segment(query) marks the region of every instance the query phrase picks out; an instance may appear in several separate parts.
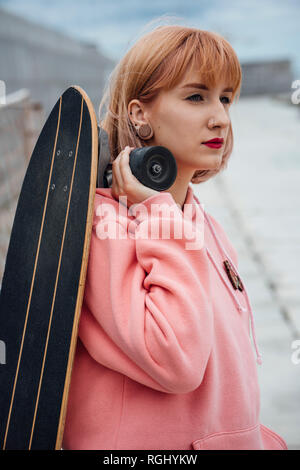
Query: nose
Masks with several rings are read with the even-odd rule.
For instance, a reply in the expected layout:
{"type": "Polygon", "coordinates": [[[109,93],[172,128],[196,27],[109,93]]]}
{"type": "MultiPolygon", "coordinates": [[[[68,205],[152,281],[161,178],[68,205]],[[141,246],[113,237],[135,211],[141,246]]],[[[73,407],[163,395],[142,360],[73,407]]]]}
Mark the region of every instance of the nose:
{"type": "Polygon", "coordinates": [[[210,110],[210,114],[211,120],[210,118],[208,122],[212,121],[213,123],[212,127],[218,127],[225,128],[229,126],[230,122],[230,118],[228,110],[226,108],[222,102],[218,101],[218,103],[214,105],[213,104],[210,110]]]}

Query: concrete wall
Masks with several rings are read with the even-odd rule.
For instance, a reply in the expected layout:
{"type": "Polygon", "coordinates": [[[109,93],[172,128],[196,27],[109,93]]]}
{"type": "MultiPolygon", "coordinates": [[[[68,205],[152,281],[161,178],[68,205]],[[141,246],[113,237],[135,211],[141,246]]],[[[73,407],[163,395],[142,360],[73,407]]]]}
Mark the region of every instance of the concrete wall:
{"type": "Polygon", "coordinates": [[[36,24],[0,9],[0,79],[5,81],[7,94],[12,93],[22,88],[29,89],[32,100],[41,102],[47,116],[61,94],[71,85],[79,85],[85,90],[91,99],[97,113],[100,100],[103,93],[103,88],[105,80],[114,65],[113,61],[106,57],[92,45],[87,45],[65,35],[36,24]]]}
{"type": "Polygon", "coordinates": [[[37,139],[40,132],[40,124],[44,119],[44,114],[42,108],[35,103],[30,101],[30,95],[28,91],[24,89],[6,96],[6,104],[0,106],[0,283],[3,275],[6,255],[12,226],[18,199],[30,156],[37,139]]]}

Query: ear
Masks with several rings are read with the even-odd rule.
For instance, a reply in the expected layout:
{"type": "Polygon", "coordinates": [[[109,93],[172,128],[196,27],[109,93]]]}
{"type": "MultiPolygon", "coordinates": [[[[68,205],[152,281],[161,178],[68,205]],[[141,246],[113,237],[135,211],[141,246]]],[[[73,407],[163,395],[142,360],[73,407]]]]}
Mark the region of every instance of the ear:
{"type": "Polygon", "coordinates": [[[148,124],[147,117],[147,113],[145,104],[140,102],[138,99],[132,99],[128,105],[128,116],[131,122],[135,127],[139,127],[144,124],[148,124]]]}

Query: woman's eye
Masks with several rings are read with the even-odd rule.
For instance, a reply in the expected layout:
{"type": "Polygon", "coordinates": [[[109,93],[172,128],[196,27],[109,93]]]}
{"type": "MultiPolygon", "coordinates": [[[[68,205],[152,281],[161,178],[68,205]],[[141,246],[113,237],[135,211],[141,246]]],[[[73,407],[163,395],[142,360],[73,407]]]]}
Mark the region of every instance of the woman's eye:
{"type": "Polygon", "coordinates": [[[227,100],[226,103],[226,104],[230,104],[231,102],[230,98],[229,98],[225,96],[222,98],[225,98],[227,100]]]}
{"type": "Polygon", "coordinates": [[[202,100],[202,96],[200,94],[196,94],[194,95],[193,95],[187,98],[188,100],[195,101],[199,101],[196,99],[192,99],[195,98],[200,97],[202,100]]]}
{"type": "MultiPolygon", "coordinates": [[[[200,101],[200,100],[196,98],[200,97],[202,101],[202,96],[199,94],[195,94],[187,98],[188,100],[193,101],[200,101]]],[[[225,98],[226,101],[225,102],[226,104],[230,104],[231,102],[230,98],[229,98],[225,96],[220,99],[223,99],[225,98]]]]}

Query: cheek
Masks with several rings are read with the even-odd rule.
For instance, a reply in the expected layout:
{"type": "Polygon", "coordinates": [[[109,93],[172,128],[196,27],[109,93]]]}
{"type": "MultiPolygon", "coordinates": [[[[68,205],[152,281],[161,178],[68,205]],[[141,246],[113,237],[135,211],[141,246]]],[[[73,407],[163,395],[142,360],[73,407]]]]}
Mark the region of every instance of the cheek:
{"type": "Polygon", "coordinates": [[[167,94],[163,94],[158,99],[154,105],[152,109],[152,115],[154,120],[160,126],[161,130],[165,127],[168,128],[176,125],[176,123],[180,117],[180,112],[178,102],[172,95],[167,94]]]}
{"type": "Polygon", "coordinates": [[[166,132],[173,131],[179,127],[180,120],[180,116],[178,112],[173,108],[175,107],[167,107],[164,109],[160,110],[158,122],[159,122],[161,132],[166,132]]]}
{"type": "Polygon", "coordinates": [[[161,107],[157,117],[158,117],[157,122],[159,126],[159,134],[164,136],[169,135],[178,142],[179,141],[190,137],[190,133],[197,127],[193,118],[192,113],[188,113],[184,107],[180,107],[177,103],[176,105],[161,107]]]}

